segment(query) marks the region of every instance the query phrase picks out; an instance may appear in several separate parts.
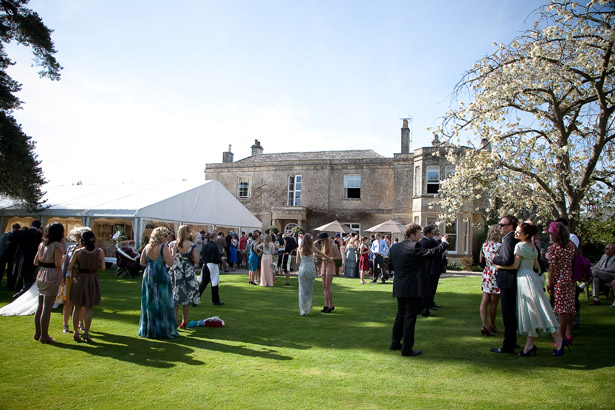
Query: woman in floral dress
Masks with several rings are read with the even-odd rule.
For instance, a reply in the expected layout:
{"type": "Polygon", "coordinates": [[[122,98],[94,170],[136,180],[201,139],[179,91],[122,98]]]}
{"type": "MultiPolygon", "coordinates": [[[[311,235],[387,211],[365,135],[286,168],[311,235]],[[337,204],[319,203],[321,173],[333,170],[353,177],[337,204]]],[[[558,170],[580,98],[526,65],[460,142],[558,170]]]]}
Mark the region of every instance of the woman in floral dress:
{"type": "Polygon", "coordinates": [[[196,279],[194,264],[198,259],[198,255],[196,245],[189,240],[190,236],[190,230],[187,225],[183,225],[178,228],[177,240],[172,243],[171,248],[171,252],[174,258],[174,262],[169,271],[171,282],[173,286],[173,298],[175,306],[175,313],[176,321],[179,311],[179,306],[182,306],[182,321],[179,327],[181,329],[185,329],[188,322],[188,318],[190,305],[195,305],[200,303],[199,285],[196,279]]]}
{"type": "Polygon", "coordinates": [[[576,285],[572,275],[572,262],[576,253],[576,247],[570,239],[569,229],[560,222],[552,222],[549,227],[549,231],[553,245],[548,248],[546,256],[549,262],[548,281],[548,290],[554,305],[554,310],[558,315],[561,336],[567,340],[568,344],[572,344],[573,339],[572,335],[572,331],[574,316],[576,312],[575,304],[576,294],[576,285]]]}
{"type": "Polygon", "coordinates": [[[500,296],[500,290],[497,286],[496,281],[496,271],[492,261],[494,257],[498,254],[501,246],[501,236],[497,225],[490,225],[486,241],[482,246],[480,256],[480,260],[485,262],[485,267],[482,276],[482,298],[480,306],[480,314],[482,322],[481,335],[490,335],[493,333],[500,333],[495,324],[500,296]],[[487,311],[489,311],[490,325],[487,321],[487,311]]]}
{"type": "Polygon", "coordinates": [[[174,313],[173,293],[169,275],[167,271],[167,266],[173,266],[174,260],[166,243],[170,234],[166,227],[158,227],[153,230],[148,244],[142,252],[140,261],[141,265],[146,266],[143,276],[141,300],[141,313],[139,325],[139,337],[160,339],[165,338],[173,338],[178,336],[176,320],[174,313]]]}

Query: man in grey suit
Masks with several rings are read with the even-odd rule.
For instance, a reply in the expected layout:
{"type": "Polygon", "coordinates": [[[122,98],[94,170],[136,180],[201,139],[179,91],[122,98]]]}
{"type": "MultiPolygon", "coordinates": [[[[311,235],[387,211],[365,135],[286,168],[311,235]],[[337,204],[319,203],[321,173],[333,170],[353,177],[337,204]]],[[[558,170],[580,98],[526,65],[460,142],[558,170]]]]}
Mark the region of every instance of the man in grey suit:
{"type": "Polygon", "coordinates": [[[599,288],[601,283],[611,284],[615,279],[615,244],[606,244],[604,253],[599,261],[592,270],[594,277],[592,283],[592,292],[593,300],[590,305],[600,305],[599,294],[599,288]]]}
{"type": "Polygon", "coordinates": [[[421,307],[422,283],[422,275],[423,265],[430,256],[443,254],[441,253],[448,248],[447,236],[442,238],[442,243],[430,249],[424,248],[419,242],[422,236],[421,225],[411,224],[407,228],[405,234],[406,239],[390,248],[389,269],[395,272],[395,279],[393,285],[393,296],[397,298],[398,306],[398,311],[394,322],[390,350],[401,350],[401,356],[416,356],[421,354],[422,350],[413,350],[416,319],[421,307]]]}

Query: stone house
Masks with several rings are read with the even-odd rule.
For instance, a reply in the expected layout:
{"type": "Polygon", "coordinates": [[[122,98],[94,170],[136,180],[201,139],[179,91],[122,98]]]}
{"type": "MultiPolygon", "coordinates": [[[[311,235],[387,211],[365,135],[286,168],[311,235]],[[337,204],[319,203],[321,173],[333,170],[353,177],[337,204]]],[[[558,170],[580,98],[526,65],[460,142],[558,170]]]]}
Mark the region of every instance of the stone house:
{"type": "Polygon", "coordinates": [[[471,254],[476,236],[472,222],[484,222],[483,213],[474,211],[474,204],[469,204],[455,221],[439,221],[437,210],[428,208],[438,190],[440,181],[454,170],[445,158],[432,155],[442,146],[436,139],[430,147],[425,147],[409,152],[410,141],[408,123],[405,119],[401,130],[401,153],[396,153],[393,158],[387,158],[371,150],[357,150],[279,153],[265,154],[259,140],[252,147],[252,155],[237,161],[233,161],[233,154],[230,150],[223,153],[223,162],[206,164],[205,178],[218,180],[263,222],[263,228],[273,225],[282,230],[288,230],[297,225],[304,227],[308,232],[321,225],[336,219],[360,232],[391,218],[405,225],[412,222],[422,225],[439,223],[441,232],[449,234],[451,245],[449,254],[461,256],[471,254]]]}

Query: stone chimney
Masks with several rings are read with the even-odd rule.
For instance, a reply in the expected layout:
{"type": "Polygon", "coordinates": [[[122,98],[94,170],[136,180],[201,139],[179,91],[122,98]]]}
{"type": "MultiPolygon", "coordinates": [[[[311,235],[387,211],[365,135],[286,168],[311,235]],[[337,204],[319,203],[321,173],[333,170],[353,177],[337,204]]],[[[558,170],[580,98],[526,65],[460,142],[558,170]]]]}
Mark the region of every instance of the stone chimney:
{"type": "Polygon", "coordinates": [[[228,150],[227,152],[223,152],[223,158],[222,162],[225,163],[232,163],[233,161],[234,154],[231,151],[232,144],[229,144],[228,150]]]}
{"type": "Polygon", "coordinates": [[[403,125],[401,129],[401,153],[403,154],[407,154],[409,153],[410,143],[410,130],[408,126],[408,119],[404,118],[403,121],[403,125]]]}
{"type": "Polygon", "coordinates": [[[257,155],[259,155],[263,153],[263,149],[261,146],[259,141],[255,139],[255,141],[254,145],[251,146],[252,152],[252,156],[257,155]]]}

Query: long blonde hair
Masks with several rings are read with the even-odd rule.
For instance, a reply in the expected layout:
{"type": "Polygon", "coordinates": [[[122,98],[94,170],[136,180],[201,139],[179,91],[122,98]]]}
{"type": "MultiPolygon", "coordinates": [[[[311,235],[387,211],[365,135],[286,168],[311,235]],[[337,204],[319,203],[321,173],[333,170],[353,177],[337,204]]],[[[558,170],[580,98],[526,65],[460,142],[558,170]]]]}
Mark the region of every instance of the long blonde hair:
{"type": "Polygon", "coordinates": [[[177,247],[181,247],[184,240],[189,240],[190,236],[190,230],[188,226],[189,225],[183,225],[178,228],[177,234],[176,245],[177,247]]]}
{"type": "Polygon", "coordinates": [[[488,234],[487,235],[486,242],[500,242],[502,238],[499,230],[499,226],[496,224],[494,224],[489,226],[488,234]]]}

